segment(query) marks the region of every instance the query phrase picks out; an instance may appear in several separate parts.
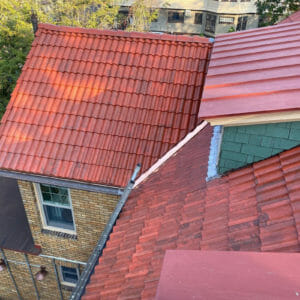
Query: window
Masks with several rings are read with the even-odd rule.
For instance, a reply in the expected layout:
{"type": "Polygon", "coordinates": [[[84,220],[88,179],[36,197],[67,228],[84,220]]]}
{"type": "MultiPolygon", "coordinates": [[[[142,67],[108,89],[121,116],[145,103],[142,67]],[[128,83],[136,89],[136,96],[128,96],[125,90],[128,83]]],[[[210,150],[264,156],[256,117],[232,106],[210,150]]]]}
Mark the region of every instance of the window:
{"type": "Polygon", "coordinates": [[[195,13],[194,25],[195,24],[202,24],[202,15],[204,14],[200,13],[195,13]]]}
{"type": "Polygon", "coordinates": [[[215,29],[217,16],[216,15],[208,14],[207,13],[206,18],[205,31],[213,33],[215,33],[215,29]]]}
{"type": "Polygon", "coordinates": [[[61,275],[61,279],[62,283],[67,285],[74,286],[75,286],[79,278],[79,273],[77,269],[75,268],[68,267],[64,266],[60,266],[61,275]]]}
{"type": "Polygon", "coordinates": [[[64,231],[75,231],[75,227],[73,214],[70,194],[68,189],[66,188],[54,186],[43,184],[35,184],[36,188],[40,201],[40,207],[41,209],[43,222],[45,227],[50,227],[55,229],[59,228],[64,231]]]}
{"type": "Polygon", "coordinates": [[[234,17],[224,17],[220,16],[219,19],[219,24],[233,24],[234,22],[234,17]]]}
{"type": "Polygon", "coordinates": [[[168,11],[168,23],[184,23],[184,12],[182,11],[168,11]]]}
{"type": "Polygon", "coordinates": [[[245,30],[247,25],[247,21],[248,17],[246,16],[242,17],[239,17],[238,19],[238,23],[236,29],[238,31],[245,30]]]}
{"type": "Polygon", "coordinates": [[[126,10],[119,10],[117,20],[118,18],[118,20],[117,24],[118,23],[117,27],[122,30],[126,29],[127,26],[129,22],[129,12],[126,10]]]}

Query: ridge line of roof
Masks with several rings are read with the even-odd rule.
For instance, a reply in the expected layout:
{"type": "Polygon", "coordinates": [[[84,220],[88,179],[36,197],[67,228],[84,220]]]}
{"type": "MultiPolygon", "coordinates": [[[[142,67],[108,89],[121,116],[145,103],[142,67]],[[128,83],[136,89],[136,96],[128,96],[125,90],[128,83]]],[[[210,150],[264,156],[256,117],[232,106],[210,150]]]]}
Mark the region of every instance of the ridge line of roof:
{"type": "Polygon", "coordinates": [[[159,168],[175,154],[187,143],[196,135],[209,124],[208,123],[207,121],[204,121],[198,125],[195,129],[187,134],[183,139],[167,152],[157,161],[146,171],[142,174],[139,177],[135,182],[135,184],[133,187],[133,189],[143,182],[152,174],[158,171],[159,168]]]}
{"type": "Polygon", "coordinates": [[[208,44],[212,44],[208,38],[197,36],[178,35],[162,34],[157,34],[149,32],[130,32],[119,30],[104,30],[98,29],[84,28],[65,26],[61,26],[50,24],[44,23],[38,24],[38,30],[37,35],[38,37],[42,29],[62,32],[97,35],[111,36],[127,38],[139,38],[156,40],[169,41],[180,42],[197,43],[201,44],[203,43],[208,44]]]}

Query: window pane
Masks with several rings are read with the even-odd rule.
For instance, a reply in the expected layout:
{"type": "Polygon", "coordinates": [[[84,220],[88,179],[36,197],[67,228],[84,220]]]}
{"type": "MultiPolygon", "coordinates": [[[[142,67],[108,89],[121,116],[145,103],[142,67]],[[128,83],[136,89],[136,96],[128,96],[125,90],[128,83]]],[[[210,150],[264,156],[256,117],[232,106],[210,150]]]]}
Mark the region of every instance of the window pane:
{"type": "Polygon", "coordinates": [[[42,196],[44,202],[50,202],[48,203],[63,205],[69,207],[70,205],[70,203],[68,197],[68,190],[64,188],[40,184],[42,196]]]}
{"type": "Polygon", "coordinates": [[[168,11],[168,23],[184,23],[184,12],[170,11],[168,11]]]}
{"type": "Polygon", "coordinates": [[[202,24],[202,13],[195,13],[194,25],[195,24],[202,24]]]}
{"type": "Polygon", "coordinates": [[[73,219],[71,209],[55,207],[46,205],[43,205],[44,210],[47,223],[47,225],[52,226],[58,227],[66,229],[74,230],[73,219]]]}
{"type": "Polygon", "coordinates": [[[219,21],[220,24],[233,24],[234,22],[234,18],[232,17],[224,17],[220,16],[219,21]]]}
{"type": "Polygon", "coordinates": [[[63,266],[61,266],[62,275],[63,279],[63,281],[73,283],[77,283],[78,279],[77,270],[75,268],[71,268],[63,266]]]}
{"type": "Polygon", "coordinates": [[[213,33],[215,33],[216,20],[217,16],[215,15],[207,14],[206,17],[205,31],[213,33]]]}

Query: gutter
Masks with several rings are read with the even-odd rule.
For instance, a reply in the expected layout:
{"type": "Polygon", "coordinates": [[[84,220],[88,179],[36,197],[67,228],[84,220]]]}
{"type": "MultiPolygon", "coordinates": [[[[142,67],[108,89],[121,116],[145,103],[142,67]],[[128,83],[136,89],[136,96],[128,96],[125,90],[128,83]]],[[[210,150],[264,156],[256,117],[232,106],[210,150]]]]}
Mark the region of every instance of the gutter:
{"type": "Polygon", "coordinates": [[[47,184],[75,189],[83,190],[87,191],[104,193],[105,194],[116,195],[121,196],[124,190],[123,188],[112,187],[86,183],[78,181],[61,179],[57,178],[47,177],[39,175],[29,174],[19,172],[4,170],[0,170],[0,176],[2,177],[11,178],[19,180],[29,181],[37,183],[47,184]]]}
{"type": "Polygon", "coordinates": [[[137,164],[137,165],[118,203],[114,211],[111,215],[109,220],[97,243],[97,244],[88,260],[88,261],[83,271],[73,292],[69,299],[72,300],[80,300],[85,291],[86,285],[87,285],[96,265],[97,264],[105,246],[111,232],[122,209],[126,202],[131,191],[133,187],[138,173],[141,167],[141,164],[137,164]]]}

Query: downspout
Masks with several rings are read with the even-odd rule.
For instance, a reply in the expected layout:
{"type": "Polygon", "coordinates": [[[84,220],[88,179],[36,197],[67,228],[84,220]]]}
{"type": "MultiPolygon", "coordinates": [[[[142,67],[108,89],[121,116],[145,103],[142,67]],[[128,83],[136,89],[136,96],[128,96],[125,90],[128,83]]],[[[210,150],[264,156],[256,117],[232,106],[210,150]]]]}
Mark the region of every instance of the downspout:
{"type": "Polygon", "coordinates": [[[123,207],[126,202],[131,191],[133,187],[138,173],[141,167],[138,163],[119,201],[106,226],[99,239],[97,244],[88,260],[88,261],[83,271],[73,292],[69,299],[72,300],[80,300],[85,290],[85,288],[89,281],[91,275],[100,257],[115,223],[123,207]]]}

